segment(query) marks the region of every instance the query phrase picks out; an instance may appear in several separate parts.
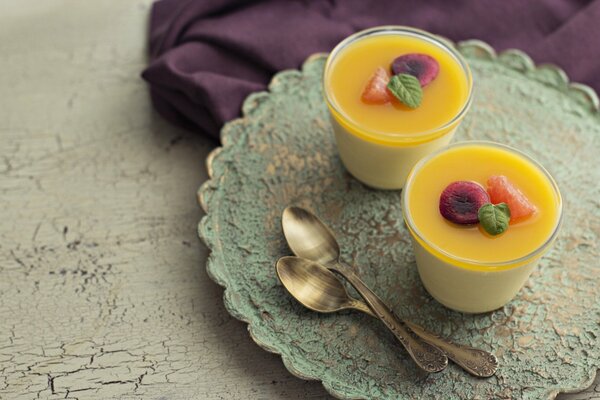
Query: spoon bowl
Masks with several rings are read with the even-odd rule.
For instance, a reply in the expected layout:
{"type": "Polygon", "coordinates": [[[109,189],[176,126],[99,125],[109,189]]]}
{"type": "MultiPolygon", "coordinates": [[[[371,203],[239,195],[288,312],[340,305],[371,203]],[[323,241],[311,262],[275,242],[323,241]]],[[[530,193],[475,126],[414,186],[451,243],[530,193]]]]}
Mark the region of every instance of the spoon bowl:
{"type": "Polygon", "coordinates": [[[330,230],[318,217],[306,210],[299,207],[290,206],[285,209],[282,216],[282,226],[287,242],[294,254],[300,257],[317,262],[326,266],[335,265],[338,260],[340,252],[339,246],[334,235],[330,230]]]}
{"type": "Polygon", "coordinates": [[[306,307],[314,311],[324,313],[330,313],[346,309],[358,309],[374,316],[368,307],[363,303],[358,301],[350,296],[341,281],[330,271],[326,268],[316,263],[296,257],[282,257],[277,261],[276,266],[277,275],[289,294],[306,307]]]}

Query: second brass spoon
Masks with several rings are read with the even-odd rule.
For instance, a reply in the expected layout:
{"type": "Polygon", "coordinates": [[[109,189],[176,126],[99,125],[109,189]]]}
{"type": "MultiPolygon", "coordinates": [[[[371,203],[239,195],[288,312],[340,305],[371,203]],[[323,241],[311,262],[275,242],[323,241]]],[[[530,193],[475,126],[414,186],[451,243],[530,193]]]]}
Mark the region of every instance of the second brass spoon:
{"type": "MultiPolygon", "coordinates": [[[[324,266],[306,259],[295,257],[281,257],[276,264],[277,275],[288,292],[297,300],[306,307],[316,312],[329,313],[347,309],[354,309],[378,318],[365,303],[350,296],[339,278],[324,266]]],[[[439,348],[451,359],[468,372],[478,377],[491,377],[496,371],[498,363],[496,357],[492,354],[479,349],[453,343],[448,340],[425,331],[422,327],[407,321],[402,321],[424,340],[439,348]]]]}

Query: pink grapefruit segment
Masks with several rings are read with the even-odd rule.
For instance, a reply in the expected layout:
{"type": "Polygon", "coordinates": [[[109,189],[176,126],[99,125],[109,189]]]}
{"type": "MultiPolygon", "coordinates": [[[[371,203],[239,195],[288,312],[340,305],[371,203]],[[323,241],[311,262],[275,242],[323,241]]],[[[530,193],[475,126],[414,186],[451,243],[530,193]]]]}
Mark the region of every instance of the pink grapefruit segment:
{"type": "Polygon", "coordinates": [[[369,80],[362,93],[361,98],[365,103],[372,104],[384,104],[391,101],[393,95],[387,90],[387,84],[389,83],[390,77],[387,71],[382,67],[378,67],[369,80]]]}
{"type": "Polygon", "coordinates": [[[510,222],[516,222],[527,218],[534,214],[537,209],[523,193],[505,176],[501,175],[497,176],[491,176],[487,181],[487,189],[490,199],[493,204],[506,203],[509,207],[511,215],[510,222]]]}

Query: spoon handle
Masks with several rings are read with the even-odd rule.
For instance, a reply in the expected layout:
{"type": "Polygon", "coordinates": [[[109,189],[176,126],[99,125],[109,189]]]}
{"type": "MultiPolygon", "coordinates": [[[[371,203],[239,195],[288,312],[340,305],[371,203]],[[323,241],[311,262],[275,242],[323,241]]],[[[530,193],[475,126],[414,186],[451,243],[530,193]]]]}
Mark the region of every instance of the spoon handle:
{"type": "Polygon", "coordinates": [[[342,264],[337,264],[335,270],[345,277],[349,283],[353,286],[373,311],[378,318],[388,327],[401,343],[419,367],[429,373],[438,372],[444,369],[448,363],[448,359],[442,350],[427,342],[421,340],[412,329],[396,316],[390,308],[354,273],[350,267],[342,264]]]}
{"type": "MultiPolygon", "coordinates": [[[[450,359],[466,371],[475,376],[485,378],[493,376],[496,372],[499,364],[496,356],[492,353],[472,347],[455,343],[450,340],[427,331],[423,328],[409,321],[402,320],[407,325],[422,339],[442,350],[446,355],[450,359]]],[[[377,318],[375,314],[365,302],[353,298],[349,305],[350,307],[377,318]]]]}
{"type": "Polygon", "coordinates": [[[426,331],[421,327],[408,321],[404,321],[418,336],[435,346],[439,348],[453,361],[474,376],[485,378],[490,377],[495,374],[498,367],[498,361],[495,355],[486,351],[468,346],[454,343],[448,339],[439,336],[426,331]]]}

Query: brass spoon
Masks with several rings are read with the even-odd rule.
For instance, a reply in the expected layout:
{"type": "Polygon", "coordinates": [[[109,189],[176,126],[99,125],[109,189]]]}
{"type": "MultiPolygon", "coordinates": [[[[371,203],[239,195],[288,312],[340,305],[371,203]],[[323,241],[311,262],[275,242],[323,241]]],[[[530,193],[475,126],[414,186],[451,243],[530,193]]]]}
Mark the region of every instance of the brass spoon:
{"type": "MultiPolygon", "coordinates": [[[[331,312],[348,308],[354,308],[379,318],[391,329],[405,347],[411,356],[415,359],[413,348],[420,356],[425,351],[432,351],[432,355],[425,356],[431,365],[431,359],[437,359],[437,366],[429,365],[429,372],[439,371],[445,367],[444,358],[440,358],[437,353],[441,349],[445,355],[471,374],[480,377],[488,377],[494,375],[498,366],[498,361],[492,353],[467,346],[455,344],[448,340],[427,332],[422,328],[407,321],[399,320],[394,314],[358,277],[350,267],[339,262],[339,245],[328,227],[313,214],[299,207],[289,207],[284,210],[282,221],[284,234],[291,249],[298,256],[318,263],[311,263],[304,261],[278,261],[277,269],[280,279],[292,295],[309,308],[321,312],[331,312]],[[365,300],[366,304],[349,296],[335,275],[322,270],[328,268],[337,272],[346,278],[365,300]],[[404,337],[414,338],[415,334],[430,343],[423,344],[416,340],[405,341],[404,337]],[[304,284],[287,287],[286,282],[290,283],[291,279],[299,279],[304,284]],[[288,271],[285,282],[280,270],[288,271]],[[308,276],[309,272],[316,274],[314,278],[308,276]],[[303,291],[298,291],[297,287],[304,287],[303,291]],[[309,297],[316,297],[312,301],[309,297]]],[[[415,360],[419,366],[426,363],[415,360]]],[[[288,260],[287,256],[281,260],[288,260]]]]}
{"type": "MultiPolygon", "coordinates": [[[[352,268],[339,262],[339,247],[333,235],[329,230],[317,217],[305,210],[294,207],[289,207],[284,211],[282,220],[284,233],[289,246],[297,256],[317,262],[341,274],[357,291],[372,311],[392,332],[401,343],[418,366],[428,373],[438,372],[446,368],[449,359],[442,350],[420,339],[415,332],[402,321],[396,317],[393,311],[369,288],[365,285],[352,268]]],[[[307,290],[309,296],[315,291],[307,290]]]]}
{"type": "MultiPolygon", "coordinates": [[[[325,267],[315,262],[298,257],[282,257],[277,261],[276,268],[279,279],[290,294],[304,306],[316,312],[329,313],[347,309],[353,309],[363,312],[372,316],[377,317],[364,302],[351,297],[338,277],[325,267]]],[[[489,377],[495,373],[497,366],[497,361],[494,355],[481,350],[456,344],[425,331],[422,327],[407,321],[402,321],[424,340],[441,349],[446,355],[471,374],[480,377],[489,377]],[[466,355],[459,354],[465,352],[472,355],[470,360],[465,359],[466,355]],[[488,362],[481,365],[481,359],[488,362]]]]}

